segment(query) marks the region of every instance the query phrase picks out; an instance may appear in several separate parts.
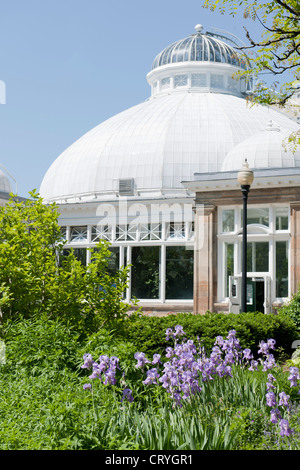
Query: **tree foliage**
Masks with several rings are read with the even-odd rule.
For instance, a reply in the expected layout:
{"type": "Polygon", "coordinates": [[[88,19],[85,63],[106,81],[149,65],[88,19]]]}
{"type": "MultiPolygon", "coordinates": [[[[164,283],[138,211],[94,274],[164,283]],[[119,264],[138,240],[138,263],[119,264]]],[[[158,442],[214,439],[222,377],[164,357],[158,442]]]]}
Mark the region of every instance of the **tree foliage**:
{"type": "MultiPolygon", "coordinates": [[[[237,48],[250,59],[250,68],[237,74],[246,78],[256,77],[256,84],[254,92],[248,99],[254,103],[258,103],[283,107],[288,105],[290,111],[295,114],[299,113],[299,104],[293,101],[293,97],[300,92],[300,5],[299,0],[272,0],[268,2],[256,0],[204,0],[203,6],[213,11],[217,9],[223,14],[227,13],[234,16],[242,12],[244,18],[259,22],[262,28],[260,38],[254,36],[250,29],[244,26],[246,38],[249,44],[237,48]],[[274,81],[270,84],[266,79],[261,78],[266,75],[274,77],[274,81]],[[284,82],[279,81],[284,76],[284,82]]],[[[289,137],[288,143],[292,150],[300,143],[300,131],[294,131],[289,137]]]]}
{"type": "Polygon", "coordinates": [[[268,86],[264,81],[260,80],[253,99],[261,103],[284,105],[300,88],[300,4],[298,0],[272,0],[268,2],[253,0],[204,0],[204,7],[213,10],[219,9],[222,14],[228,13],[233,16],[243,12],[243,17],[260,23],[262,27],[262,33],[260,38],[255,37],[248,27],[244,26],[248,45],[239,47],[240,50],[248,54],[251,60],[251,70],[244,71],[245,75],[255,74],[257,77],[268,72],[276,78],[285,74],[286,82],[279,87],[279,82],[274,82],[272,87],[268,86]]]}
{"type": "Polygon", "coordinates": [[[76,257],[72,249],[67,256],[63,256],[64,243],[58,221],[58,213],[56,204],[45,205],[42,199],[35,191],[30,193],[31,198],[20,202],[16,196],[11,196],[9,203],[0,208],[0,317],[2,324],[6,319],[25,318],[44,315],[48,318],[60,318],[70,322],[75,322],[79,328],[90,328],[112,323],[124,317],[128,309],[123,300],[123,293],[127,284],[127,269],[119,269],[114,276],[109,274],[108,263],[111,254],[108,243],[101,241],[91,253],[91,263],[85,267],[76,257]]]}

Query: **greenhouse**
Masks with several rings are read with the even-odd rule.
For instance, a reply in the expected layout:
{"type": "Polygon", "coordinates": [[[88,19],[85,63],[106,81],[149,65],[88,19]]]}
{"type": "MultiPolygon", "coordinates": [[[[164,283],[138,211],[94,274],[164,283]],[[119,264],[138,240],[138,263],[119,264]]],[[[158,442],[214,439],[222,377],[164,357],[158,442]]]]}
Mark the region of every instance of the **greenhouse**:
{"type": "Polygon", "coordinates": [[[239,310],[239,298],[242,200],[236,174],[246,156],[255,175],[254,185],[249,194],[249,232],[248,257],[249,283],[252,287],[253,307],[269,313],[292,294],[300,280],[295,268],[297,243],[297,223],[300,153],[282,147],[288,136],[299,128],[298,122],[278,110],[260,105],[250,106],[247,101],[253,90],[254,82],[236,74],[250,67],[248,59],[236,50],[230,38],[204,29],[201,25],[197,25],[193,34],[172,43],[156,56],[147,77],[152,95],[144,101],[114,116],[90,130],[63,152],[48,169],[41,184],[40,193],[46,203],[55,201],[59,205],[60,223],[66,242],[66,251],[72,247],[83,263],[90,263],[90,253],[87,248],[94,247],[101,238],[111,243],[111,271],[130,264],[130,277],[125,301],[136,297],[145,312],[192,311],[196,312],[239,310]]]}

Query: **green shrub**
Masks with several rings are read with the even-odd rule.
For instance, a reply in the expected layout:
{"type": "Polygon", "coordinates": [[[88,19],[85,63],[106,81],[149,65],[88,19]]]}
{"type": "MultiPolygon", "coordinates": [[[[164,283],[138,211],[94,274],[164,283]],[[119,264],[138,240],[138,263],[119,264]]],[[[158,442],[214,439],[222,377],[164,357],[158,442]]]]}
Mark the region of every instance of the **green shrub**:
{"type": "Polygon", "coordinates": [[[114,334],[114,331],[108,331],[103,328],[98,331],[88,336],[85,341],[82,342],[77,352],[78,357],[80,360],[80,366],[83,362],[83,355],[87,353],[92,355],[93,359],[98,360],[100,355],[117,356],[122,364],[122,370],[126,374],[131,371],[134,366],[135,361],[134,359],[134,355],[137,350],[134,344],[114,334]]]}
{"type": "Polygon", "coordinates": [[[280,317],[287,317],[292,321],[293,321],[298,331],[300,332],[300,291],[293,295],[293,296],[289,302],[280,309],[278,313],[280,317]]]}
{"type": "Polygon", "coordinates": [[[272,338],[276,340],[276,348],[282,348],[286,353],[290,354],[293,341],[297,338],[297,332],[293,322],[285,317],[273,315],[266,315],[258,312],[252,313],[233,314],[213,313],[208,312],[204,315],[196,315],[184,313],[170,315],[163,317],[147,317],[135,318],[131,321],[127,321],[126,335],[126,339],[134,344],[141,349],[141,351],[149,354],[158,353],[163,353],[166,347],[171,343],[167,342],[165,333],[167,328],[173,327],[178,324],[182,325],[186,334],[186,338],[196,341],[200,339],[205,348],[209,351],[214,343],[216,336],[221,336],[226,337],[229,331],[233,329],[238,333],[236,335],[239,340],[242,348],[250,348],[255,355],[260,341],[272,338]]]}
{"type": "Polygon", "coordinates": [[[21,319],[14,321],[8,321],[4,329],[4,339],[6,355],[6,368],[12,368],[19,367],[28,369],[31,375],[43,373],[46,368],[53,371],[68,368],[75,369],[78,362],[79,335],[73,327],[69,326],[57,319],[47,319],[36,316],[30,319],[21,319]]]}
{"type": "Polygon", "coordinates": [[[111,253],[108,242],[102,240],[91,250],[91,263],[87,266],[77,259],[74,249],[66,250],[58,222],[58,208],[55,204],[45,205],[42,199],[35,191],[30,193],[31,198],[20,202],[13,195],[6,205],[0,208],[0,329],[8,319],[29,318],[35,315],[46,315],[50,318],[57,318],[74,324],[84,332],[88,329],[92,331],[103,324],[111,326],[123,321],[129,307],[123,300],[123,295],[128,279],[128,268],[123,268],[112,274],[109,267],[111,253]]]}

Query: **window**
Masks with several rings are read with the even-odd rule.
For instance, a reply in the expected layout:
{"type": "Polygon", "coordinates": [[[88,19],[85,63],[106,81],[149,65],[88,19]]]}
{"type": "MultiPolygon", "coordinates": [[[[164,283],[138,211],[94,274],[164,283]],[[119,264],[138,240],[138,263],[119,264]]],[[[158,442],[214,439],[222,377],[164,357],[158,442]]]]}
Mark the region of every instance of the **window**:
{"type": "Polygon", "coordinates": [[[224,284],[225,288],[225,297],[229,297],[229,277],[234,275],[234,244],[232,243],[224,243],[224,247],[225,251],[224,255],[225,261],[225,280],[224,284]]]}
{"type": "Polygon", "coordinates": [[[172,222],[168,224],[167,229],[167,239],[184,239],[185,237],[185,228],[184,223],[174,223],[172,222]]]}
{"type": "Polygon", "coordinates": [[[76,227],[71,227],[70,238],[70,242],[83,242],[87,241],[87,227],[85,226],[74,226],[76,227]]]}
{"type": "Polygon", "coordinates": [[[228,77],[228,89],[233,91],[237,91],[237,88],[238,84],[237,80],[231,77],[228,77]]]}
{"type": "Polygon", "coordinates": [[[264,225],[268,227],[269,225],[269,209],[267,208],[249,208],[247,211],[247,224],[259,224],[264,225]]]}
{"type": "Polygon", "coordinates": [[[164,89],[166,89],[170,87],[170,79],[168,76],[167,78],[163,78],[161,81],[161,87],[162,91],[164,89]]]}
{"type": "Polygon", "coordinates": [[[91,241],[94,243],[99,241],[100,240],[112,240],[112,227],[108,225],[98,225],[92,227],[91,236],[91,241]]]}
{"type": "Polygon", "coordinates": [[[123,241],[127,240],[129,241],[138,239],[137,238],[137,225],[131,224],[129,225],[118,225],[116,228],[116,240],[119,241],[123,241]]]}
{"type": "Polygon", "coordinates": [[[176,246],[172,247],[166,247],[166,299],[193,299],[193,250],[188,250],[183,246],[176,246]]]}
{"type": "Polygon", "coordinates": [[[61,235],[61,241],[66,241],[67,237],[67,231],[66,227],[60,227],[61,235]]]}
{"type": "MultiPolygon", "coordinates": [[[[289,297],[289,270],[290,210],[289,206],[279,205],[275,203],[264,206],[255,204],[248,206],[247,211],[248,236],[247,241],[247,271],[255,280],[254,285],[258,290],[263,284],[263,277],[265,280],[266,291],[260,293],[256,290],[257,295],[267,295],[272,304],[276,299],[283,299],[289,297]]],[[[218,265],[222,269],[218,269],[218,293],[220,301],[225,301],[229,296],[229,276],[240,276],[242,268],[242,255],[243,245],[242,241],[243,223],[243,210],[240,204],[239,206],[226,206],[219,208],[218,229],[219,250],[218,265]]]]}
{"type": "Polygon", "coordinates": [[[224,88],[224,79],[223,75],[211,74],[211,86],[214,87],[220,88],[224,88]]]}
{"type": "Polygon", "coordinates": [[[131,262],[132,266],[131,271],[131,294],[138,299],[159,299],[159,270],[160,250],[160,246],[153,246],[147,247],[143,246],[141,247],[132,247],[132,255],[131,262]]]}
{"type": "MultiPolygon", "coordinates": [[[[254,224],[258,224],[263,225],[269,227],[269,208],[260,208],[258,207],[254,208],[248,207],[247,210],[247,225],[254,224]]],[[[243,208],[241,211],[241,220],[243,220],[243,208]]]]}
{"type": "Polygon", "coordinates": [[[140,240],[160,240],[161,238],[161,224],[141,224],[140,227],[140,240]]]}
{"type": "Polygon", "coordinates": [[[109,247],[109,252],[110,250],[111,254],[108,260],[108,273],[110,276],[114,276],[117,272],[119,269],[119,247],[109,247]]]}
{"type": "Polygon", "coordinates": [[[222,231],[225,232],[233,232],[234,230],[235,225],[234,221],[235,217],[235,210],[233,209],[224,209],[222,213],[222,231]]]}
{"type": "Polygon", "coordinates": [[[288,297],[288,241],[277,241],[276,244],[276,297],[288,297]]]}
{"type": "Polygon", "coordinates": [[[188,222],[187,233],[187,239],[189,240],[193,240],[194,238],[194,222],[190,222],[189,224],[188,222]]]}
{"type": "MultiPolygon", "coordinates": [[[[86,266],[87,260],[87,252],[86,248],[76,248],[72,249],[77,260],[79,260],[82,264],[82,265],[86,266]]],[[[70,254],[71,249],[64,249],[60,258],[59,263],[61,267],[62,263],[66,257],[70,254]]]]}
{"type": "Polygon", "coordinates": [[[288,230],[289,220],[289,208],[287,207],[283,207],[281,208],[276,208],[275,210],[276,226],[276,230],[288,230]]]}
{"type": "Polygon", "coordinates": [[[187,85],[188,77],[187,75],[176,75],[174,79],[174,86],[177,87],[185,86],[187,85]]]}
{"type": "Polygon", "coordinates": [[[247,272],[269,272],[269,242],[247,242],[247,272]]]}
{"type": "Polygon", "coordinates": [[[206,75],[204,74],[192,74],[191,79],[191,86],[194,87],[203,87],[207,86],[206,81],[206,75]]]}

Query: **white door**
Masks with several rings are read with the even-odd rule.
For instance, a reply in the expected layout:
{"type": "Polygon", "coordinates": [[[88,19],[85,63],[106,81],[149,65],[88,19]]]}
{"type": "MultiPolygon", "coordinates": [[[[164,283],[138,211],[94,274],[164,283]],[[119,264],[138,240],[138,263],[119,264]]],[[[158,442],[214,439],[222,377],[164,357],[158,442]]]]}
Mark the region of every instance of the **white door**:
{"type": "Polygon", "coordinates": [[[266,314],[270,314],[271,312],[271,279],[269,276],[265,276],[264,279],[264,313],[266,314]]]}
{"type": "Polygon", "coordinates": [[[241,276],[229,276],[229,313],[240,313],[241,303],[241,276]]]}

